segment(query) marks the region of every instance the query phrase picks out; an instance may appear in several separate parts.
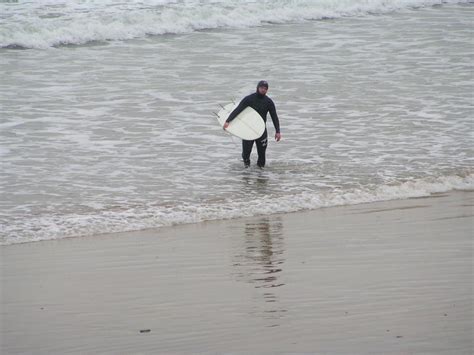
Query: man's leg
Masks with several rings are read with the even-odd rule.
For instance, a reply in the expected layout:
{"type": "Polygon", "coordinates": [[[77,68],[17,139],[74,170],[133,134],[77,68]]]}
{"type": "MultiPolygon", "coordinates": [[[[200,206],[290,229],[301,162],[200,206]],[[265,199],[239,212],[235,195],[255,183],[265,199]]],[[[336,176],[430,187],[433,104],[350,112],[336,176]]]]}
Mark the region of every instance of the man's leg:
{"type": "Polygon", "coordinates": [[[258,158],[257,165],[262,169],[265,165],[266,157],[265,157],[268,140],[267,134],[267,130],[266,129],[262,136],[258,139],[256,141],[257,150],[258,154],[258,158]]]}
{"type": "Polygon", "coordinates": [[[246,167],[248,167],[250,164],[250,156],[252,149],[254,141],[252,140],[242,140],[242,158],[246,167]]]}

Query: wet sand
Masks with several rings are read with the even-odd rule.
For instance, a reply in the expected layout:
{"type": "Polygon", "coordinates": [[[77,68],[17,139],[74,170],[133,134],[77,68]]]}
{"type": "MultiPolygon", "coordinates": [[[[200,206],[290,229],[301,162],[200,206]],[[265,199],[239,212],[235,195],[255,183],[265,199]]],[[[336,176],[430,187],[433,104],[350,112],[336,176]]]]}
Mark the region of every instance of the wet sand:
{"type": "Polygon", "coordinates": [[[1,247],[1,354],[27,353],[44,354],[87,353],[151,353],[235,352],[271,353],[304,352],[339,354],[387,353],[392,354],[469,354],[473,352],[473,217],[474,193],[460,191],[424,198],[321,209],[313,211],[179,226],[146,231],[13,245],[1,247]]]}

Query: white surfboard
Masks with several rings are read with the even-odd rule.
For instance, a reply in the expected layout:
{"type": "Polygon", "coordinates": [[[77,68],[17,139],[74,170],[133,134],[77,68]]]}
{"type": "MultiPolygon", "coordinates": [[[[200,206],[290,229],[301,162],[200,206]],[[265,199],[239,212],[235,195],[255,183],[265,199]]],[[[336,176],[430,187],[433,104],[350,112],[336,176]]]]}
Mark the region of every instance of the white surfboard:
{"type": "MultiPolygon", "coordinates": [[[[265,130],[265,123],[260,115],[251,107],[247,107],[231,121],[226,131],[244,140],[255,140],[262,136],[265,130]]],[[[232,103],[223,107],[217,114],[217,120],[222,127],[230,114],[238,105],[232,103]]]]}

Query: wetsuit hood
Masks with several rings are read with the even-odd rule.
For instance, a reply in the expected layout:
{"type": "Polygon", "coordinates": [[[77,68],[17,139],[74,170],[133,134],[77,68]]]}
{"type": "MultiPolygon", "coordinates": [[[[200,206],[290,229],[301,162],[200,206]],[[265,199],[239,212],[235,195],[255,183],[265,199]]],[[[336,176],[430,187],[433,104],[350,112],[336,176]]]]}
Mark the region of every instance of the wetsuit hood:
{"type": "Polygon", "coordinates": [[[258,89],[260,88],[258,87],[266,87],[268,90],[268,82],[263,80],[262,80],[260,81],[259,81],[257,85],[256,92],[259,97],[264,97],[265,95],[260,94],[258,89]]]}

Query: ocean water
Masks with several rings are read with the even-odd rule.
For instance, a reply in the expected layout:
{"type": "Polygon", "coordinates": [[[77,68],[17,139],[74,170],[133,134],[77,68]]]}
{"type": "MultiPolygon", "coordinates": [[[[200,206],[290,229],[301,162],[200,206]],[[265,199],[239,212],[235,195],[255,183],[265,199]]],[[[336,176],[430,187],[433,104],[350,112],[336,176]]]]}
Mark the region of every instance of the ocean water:
{"type": "MultiPolygon", "coordinates": [[[[473,1],[392,1],[242,1],[226,0],[204,1],[33,1],[0,2],[0,189],[0,243],[5,244],[153,228],[170,225],[421,196],[458,189],[474,189],[473,158],[473,1]],[[242,169],[240,141],[227,135],[217,124],[213,111],[254,91],[257,81],[269,80],[269,95],[276,104],[282,129],[282,142],[269,142],[266,170],[242,169]]],[[[267,126],[271,137],[275,133],[269,118],[267,126]]]]}

